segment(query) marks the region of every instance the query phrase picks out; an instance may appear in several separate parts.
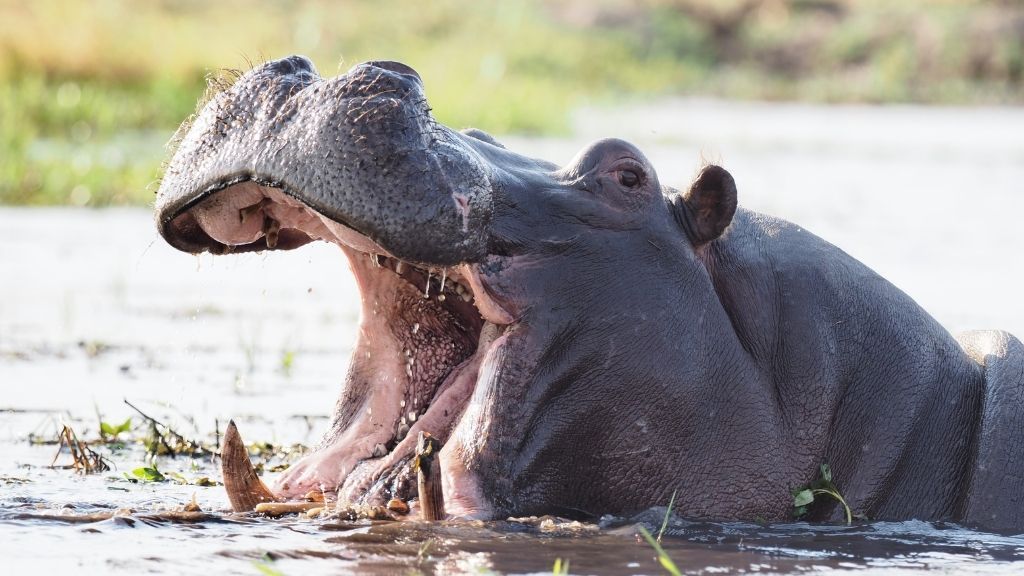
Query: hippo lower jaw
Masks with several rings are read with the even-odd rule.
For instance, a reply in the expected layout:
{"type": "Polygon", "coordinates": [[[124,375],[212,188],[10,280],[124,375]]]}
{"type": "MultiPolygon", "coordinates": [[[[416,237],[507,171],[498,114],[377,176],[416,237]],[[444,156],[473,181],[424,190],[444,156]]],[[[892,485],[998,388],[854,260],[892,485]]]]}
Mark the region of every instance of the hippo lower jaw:
{"type": "MultiPolygon", "coordinates": [[[[434,268],[418,266],[397,258],[365,236],[316,212],[304,203],[276,188],[245,180],[213,193],[172,219],[167,225],[189,233],[195,241],[222,247],[222,251],[293,248],[318,239],[338,245],[346,255],[362,296],[360,329],[346,382],[330,430],[319,447],[280,476],[273,491],[276,498],[297,497],[313,489],[336,494],[339,503],[379,504],[394,496],[407,500],[415,496],[414,474],[409,467],[419,431],[428,432],[445,443],[470,403],[481,367],[498,350],[513,319],[489,294],[473,264],[434,268]]],[[[477,485],[447,447],[441,453],[443,480],[449,512],[457,516],[486,516],[489,510],[477,485]]]]}

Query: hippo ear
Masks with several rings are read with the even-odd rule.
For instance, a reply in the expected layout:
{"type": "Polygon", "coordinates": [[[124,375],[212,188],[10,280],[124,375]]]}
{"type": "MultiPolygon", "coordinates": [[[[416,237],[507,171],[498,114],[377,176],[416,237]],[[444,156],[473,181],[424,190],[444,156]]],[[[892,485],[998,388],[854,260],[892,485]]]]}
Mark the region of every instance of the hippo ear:
{"type": "Polygon", "coordinates": [[[475,128],[466,128],[461,131],[461,133],[481,141],[486,142],[494,146],[505,149],[505,146],[498,141],[490,134],[482,130],[475,128]]]}
{"type": "Polygon", "coordinates": [[[723,167],[709,164],[702,169],[688,191],[673,200],[673,210],[677,219],[686,231],[693,244],[698,247],[718,238],[730,224],[737,208],[737,191],[733,177],[723,167]]]}

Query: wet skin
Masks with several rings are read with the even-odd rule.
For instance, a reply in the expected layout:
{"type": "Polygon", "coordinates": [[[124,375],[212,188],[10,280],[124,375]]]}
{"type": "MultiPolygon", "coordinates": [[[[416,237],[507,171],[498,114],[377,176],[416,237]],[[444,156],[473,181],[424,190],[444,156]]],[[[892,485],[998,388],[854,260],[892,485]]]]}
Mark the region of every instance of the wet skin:
{"type": "MultiPolygon", "coordinates": [[[[360,334],[329,430],[318,450],[278,479],[277,493],[289,497],[317,487],[333,491],[341,501],[373,503],[416,496],[408,465],[418,430],[429,431],[445,443],[440,455],[446,501],[451,515],[482,517],[553,513],[580,517],[631,512],[667,502],[674,492],[680,512],[698,518],[783,520],[792,517],[792,490],[816,480],[820,463],[830,463],[834,481],[855,511],[874,519],[947,519],[993,528],[1024,528],[1024,490],[1024,346],[1007,333],[982,331],[954,338],[907,296],[842,251],[794,224],[737,207],[735,180],[723,167],[705,166],[684,192],[663,185],[640,149],[618,139],[595,141],[564,167],[511,152],[481,131],[454,132],[431,118],[420,78],[407,66],[389,62],[360,64],[341,77],[323,80],[301,56],[263,64],[208,102],[184,134],[162,182],[156,204],[158,228],[170,244],[189,252],[230,252],[296,248],[315,239],[336,243],[346,254],[363,297],[360,334]]],[[[840,518],[836,504],[819,498],[810,509],[812,519],[840,518]]]]}

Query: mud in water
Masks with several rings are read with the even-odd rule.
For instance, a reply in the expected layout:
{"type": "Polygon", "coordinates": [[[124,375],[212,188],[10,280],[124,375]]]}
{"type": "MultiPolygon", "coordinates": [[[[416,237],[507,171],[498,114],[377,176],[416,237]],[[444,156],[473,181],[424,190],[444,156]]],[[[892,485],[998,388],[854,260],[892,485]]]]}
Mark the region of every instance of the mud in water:
{"type": "MultiPolygon", "coordinates": [[[[153,465],[136,439],[148,434],[143,420],[123,399],[190,438],[213,445],[229,418],[237,420],[247,440],[283,447],[315,444],[324,429],[354,340],[358,298],[341,254],[328,246],[311,246],[295,252],[216,259],[178,254],[157,239],[147,210],[0,209],[0,551],[5,573],[70,569],[83,573],[416,573],[550,573],[556,559],[568,559],[571,573],[663,573],[650,546],[637,536],[637,523],[659,529],[664,510],[581,525],[553,518],[489,523],[349,523],[293,517],[274,520],[230,514],[223,487],[196,485],[220,479],[209,457],[160,457],[155,461],[166,482],[135,481],[134,469],[153,465]],[[51,465],[58,446],[28,442],[52,440],[66,423],[83,439],[96,440],[100,421],[115,424],[134,419],[123,448],[112,442],[95,447],[113,469],[86,477],[51,465]],[[207,516],[178,514],[193,498],[207,516]]],[[[950,329],[1003,328],[1024,336],[1022,241],[1017,221],[1024,208],[1024,143],[1008,127],[1024,125],[1024,111],[837,108],[690,102],[610,113],[581,112],[578,139],[507,141],[518,150],[564,162],[591,136],[615,134],[636,141],[652,159],[663,182],[682,187],[704,158],[723,163],[736,175],[742,204],[796,221],[866,262],[911,295],[950,329]]],[[[1024,571],[1024,535],[994,535],[950,525],[909,522],[832,526],[689,523],[675,517],[667,529],[662,545],[684,573],[920,572],[1008,574],[1024,571]]],[[[266,458],[267,473],[290,458],[282,450],[266,458]]],[[[57,460],[58,467],[71,463],[66,450],[57,460]]]]}

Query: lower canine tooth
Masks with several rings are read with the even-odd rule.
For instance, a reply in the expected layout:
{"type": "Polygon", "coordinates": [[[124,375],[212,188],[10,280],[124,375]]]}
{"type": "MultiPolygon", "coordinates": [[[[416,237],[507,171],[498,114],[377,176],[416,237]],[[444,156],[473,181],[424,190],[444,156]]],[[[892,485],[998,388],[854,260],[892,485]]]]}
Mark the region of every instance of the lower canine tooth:
{"type": "Polygon", "coordinates": [[[233,421],[229,421],[227,429],[224,435],[221,451],[222,457],[221,464],[224,483],[232,509],[236,512],[244,512],[253,510],[258,504],[276,501],[275,495],[268,489],[257,475],[251,462],[246,448],[233,421]]]}
{"type": "Polygon", "coordinates": [[[444,520],[446,516],[441,478],[442,474],[440,458],[437,457],[441,448],[441,443],[427,433],[421,431],[418,438],[415,455],[414,464],[417,471],[417,485],[422,519],[428,521],[444,520]]]}

